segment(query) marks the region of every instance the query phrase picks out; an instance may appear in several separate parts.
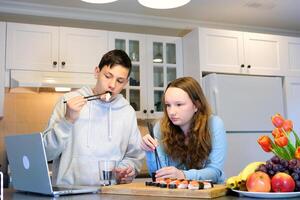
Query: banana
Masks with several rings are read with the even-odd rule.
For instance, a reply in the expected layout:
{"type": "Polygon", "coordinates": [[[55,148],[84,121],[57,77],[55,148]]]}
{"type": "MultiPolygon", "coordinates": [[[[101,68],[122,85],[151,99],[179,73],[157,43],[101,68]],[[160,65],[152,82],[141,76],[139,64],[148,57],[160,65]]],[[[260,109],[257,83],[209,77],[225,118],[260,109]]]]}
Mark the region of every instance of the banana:
{"type": "Polygon", "coordinates": [[[229,177],[226,181],[226,187],[230,189],[237,189],[241,183],[241,181],[240,176],[233,176],[229,177]]]}
{"type": "Polygon", "coordinates": [[[242,181],[246,181],[247,177],[251,174],[255,172],[255,171],[261,164],[265,164],[265,162],[255,161],[257,162],[252,162],[247,165],[239,174],[238,176],[239,176],[242,181]]]}
{"type": "Polygon", "coordinates": [[[246,182],[245,180],[242,180],[238,182],[238,187],[235,189],[242,191],[247,191],[246,182]]]}

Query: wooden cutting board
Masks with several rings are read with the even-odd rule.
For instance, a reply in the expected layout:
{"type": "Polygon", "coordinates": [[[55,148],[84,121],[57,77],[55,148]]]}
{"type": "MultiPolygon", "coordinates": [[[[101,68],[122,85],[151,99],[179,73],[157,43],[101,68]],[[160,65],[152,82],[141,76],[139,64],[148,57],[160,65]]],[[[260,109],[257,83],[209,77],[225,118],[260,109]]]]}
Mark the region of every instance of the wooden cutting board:
{"type": "Polygon", "coordinates": [[[207,189],[198,190],[180,189],[175,189],[161,188],[153,186],[145,186],[145,182],[134,182],[136,183],[124,184],[109,186],[105,186],[101,188],[101,193],[108,194],[118,194],[133,195],[154,196],[176,197],[198,198],[214,198],[226,195],[227,190],[225,185],[221,185],[215,184],[213,188],[207,189]]]}

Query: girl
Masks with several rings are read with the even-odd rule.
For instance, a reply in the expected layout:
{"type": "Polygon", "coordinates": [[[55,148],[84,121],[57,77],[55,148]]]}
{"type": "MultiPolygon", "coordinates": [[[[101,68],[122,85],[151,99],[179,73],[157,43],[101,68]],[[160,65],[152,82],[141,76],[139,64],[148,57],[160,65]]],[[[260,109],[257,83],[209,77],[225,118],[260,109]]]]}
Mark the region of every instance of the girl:
{"type": "Polygon", "coordinates": [[[169,83],[165,91],[163,100],[164,112],[163,118],[155,125],[153,130],[155,139],[148,134],[144,136],[141,145],[142,149],[146,151],[147,165],[150,173],[156,172],[156,178],[172,178],[183,179],[206,180],[211,180],[216,183],[222,183],[225,178],[223,169],[226,152],[226,135],[222,120],[211,113],[211,109],[198,82],[194,79],[190,77],[183,77],[175,80],[169,83]],[[156,159],[153,152],[156,148],[162,168],[157,169],[156,159]]]}

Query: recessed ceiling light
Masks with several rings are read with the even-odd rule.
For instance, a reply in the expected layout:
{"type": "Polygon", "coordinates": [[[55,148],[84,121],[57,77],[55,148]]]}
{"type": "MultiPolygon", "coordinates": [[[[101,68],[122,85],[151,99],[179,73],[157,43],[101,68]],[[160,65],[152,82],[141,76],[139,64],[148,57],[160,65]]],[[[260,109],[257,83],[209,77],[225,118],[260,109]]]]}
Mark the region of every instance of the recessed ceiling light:
{"type": "Polygon", "coordinates": [[[169,9],[179,7],[184,5],[190,2],[190,0],[138,0],[139,3],[146,7],[157,9],[169,9]]]}
{"type": "Polygon", "coordinates": [[[102,4],[114,2],[119,0],[81,0],[81,1],[89,3],[95,3],[102,4]]]}

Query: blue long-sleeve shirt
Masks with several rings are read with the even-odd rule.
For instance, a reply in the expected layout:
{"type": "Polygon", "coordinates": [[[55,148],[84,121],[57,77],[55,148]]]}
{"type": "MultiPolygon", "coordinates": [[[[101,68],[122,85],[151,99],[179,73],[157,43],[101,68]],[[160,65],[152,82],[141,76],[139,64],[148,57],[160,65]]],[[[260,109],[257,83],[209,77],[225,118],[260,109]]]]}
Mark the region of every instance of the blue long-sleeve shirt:
{"type": "MultiPolygon", "coordinates": [[[[158,156],[161,163],[161,167],[173,166],[183,171],[185,175],[186,179],[195,180],[211,180],[216,183],[223,183],[225,179],[224,169],[225,156],[226,158],[227,145],[226,134],[223,122],[218,116],[211,116],[209,119],[209,128],[211,136],[212,145],[212,149],[207,160],[206,161],[202,169],[189,169],[185,166],[171,159],[165,152],[163,146],[161,142],[160,123],[158,122],[154,127],[154,137],[158,140],[160,144],[157,148],[158,156]]],[[[147,166],[150,174],[155,171],[159,169],[159,166],[157,166],[154,152],[148,151],[146,155],[147,166]]]]}

